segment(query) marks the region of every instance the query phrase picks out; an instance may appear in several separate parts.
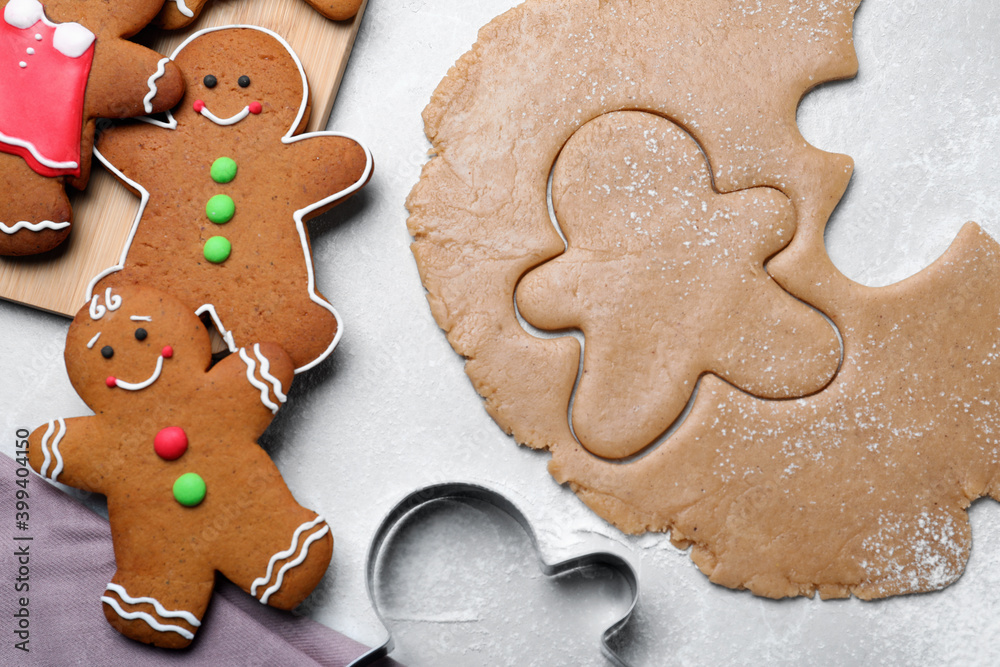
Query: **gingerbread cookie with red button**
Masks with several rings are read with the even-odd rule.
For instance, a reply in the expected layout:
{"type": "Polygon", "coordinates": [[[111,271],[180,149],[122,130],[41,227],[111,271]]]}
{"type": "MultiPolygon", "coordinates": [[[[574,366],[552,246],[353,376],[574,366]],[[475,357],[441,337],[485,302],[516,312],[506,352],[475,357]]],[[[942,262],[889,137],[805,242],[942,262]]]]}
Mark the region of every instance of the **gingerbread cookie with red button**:
{"type": "Polygon", "coordinates": [[[219,572],[264,603],[283,609],[295,608],[323,577],[331,558],[333,542],[324,519],[296,502],[270,458],[256,442],[283,402],[294,375],[291,359],[274,343],[260,343],[238,350],[211,367],[210,338],[199,317],[172,296],[148,287],[105,288],[76,315],[66,339],[65,360],[71,383],[95,416],[53,420],[30,435],[29,463],[41,475],[67,485],[106,494],[117,568],[102,598],[106,618],[117,630],[134,639],[159,646],[176,648],[188,645],[199,628],[219,572]]]}
{"type": "Polygon", "coordinates": [[[155,18],[164,0],[124,0],[120,2],[80,2],[76,0],[47,0],[44,5],[37,0],[0,0],[0,190],[14,194],[0,198],[0,255],[27,255],[47,251],[61,243],[71,231],[72,211],[64,186],[82,189],[88,182],[96,118],[121,118],[165,111],[177,103],[184,91],[179,68],[156,52],[125,40],[155,18]]]}
{"type": "Polygon", "coordinates": [[[88,298],[110,287],[139,284],[155,286],[170,292],[200,314],[208,313],[232,351],[255,341],[275,341],[290,355],[298,372],[314,366],[331,352],[341,332],[334,307],[316,289],[306,222],[363,187],[372,174],[373,162],[369,151],[352,138],[333,132],[298,134],[308,120],[308,87],[300,62],[285,41],[269,30],[245,26],[208,29],[194,34],[171,57],[184,73],[188,89],[186,99],[162,121],[126,124],[100,136],[97,154],[126,185],[141,196],[143,203],[120,263],[97,276],[88,289],[88,298]]]}

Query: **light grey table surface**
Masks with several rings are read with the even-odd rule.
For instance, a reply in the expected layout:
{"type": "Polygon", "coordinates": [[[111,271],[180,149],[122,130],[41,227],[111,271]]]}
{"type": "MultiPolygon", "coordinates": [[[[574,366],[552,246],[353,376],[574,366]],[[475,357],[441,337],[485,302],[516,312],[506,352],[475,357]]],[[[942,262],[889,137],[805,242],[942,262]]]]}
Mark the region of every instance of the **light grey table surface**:
{"type": "MultiPolygon", "coordinates": [[[[548,455],[517,446],[490,420],[444,335],[432,320],[409,248],[404,199],[419,176],[428,148],[419,114],[451,64],[474,43],[479,26],[515,4],[514,0],[371,0],[329,127],[362,138],[376,155],[376,175],[365,192],[311,225],[318,285],[337,307],[345,324],[344,338],[327,363],[299,377],[287,403],[262,441],[301,502],[327,515],[336,539],[334,562],[326,579],[304,608],[313,618],[366,643],[377,644],[384,636],[366,595],[364,569],[369,540],[385,514],[401,498],[418,487],[449,481],[473,481],[502,492],[525,511],[538,536],[545,558],[555,560],[598,548],[625,556],[640,573],[641,598],[624,656],[636,664],[995,664],[1000,654],[1000,511],[993,501],[977,502],[971,512],[975,546],[964,577],[942,592],[875,602],[800,600],[773,602],[714,586],[663,535],[625,536],[596,517],[546,473],[548,455]]],[[[944,251],[964,221],[975,220],[1000,237],[1000,198],[994,194],[1000,138],[1000,4],[985,0],[953,4],[911,0],[864,0],[854,30],[862,73],[853,81],[823,87],[809,95],[798,111],[803,134],[816,146],[855,157],[855,180],[827,230],[828,251],[845,274],[868,285],[885,285],[917,272],[944,251]]],[[[557,584],[540,575],[534,554],[515,523],[483,507],[450,504],[422,514],[390,546],[379,585],[384,610],[397,638],[396,658],[416,664],[602,664],[599,632],[620,614],[629,597],[621,581],[602,575],[557,584]]],[[[69,320],[0,301],[0,398],[4,452],[12,454],[14,430],[88,412],[66,379],[61,350],[69,320]]]]}

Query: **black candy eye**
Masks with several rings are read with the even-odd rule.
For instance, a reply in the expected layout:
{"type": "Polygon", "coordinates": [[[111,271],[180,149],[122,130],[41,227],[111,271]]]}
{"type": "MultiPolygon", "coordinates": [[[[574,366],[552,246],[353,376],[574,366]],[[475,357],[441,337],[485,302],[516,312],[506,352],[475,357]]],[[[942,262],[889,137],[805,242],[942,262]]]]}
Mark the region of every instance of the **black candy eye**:
{"type": "Polygon", "coordinates": [[[135,332],[135,338],[140,341],[146,340],[148,333],[144,328],[138,328],[135,332]]]}
{"type": "Polygon", "coordinates": [[[206,75],[203,80],[205,87],[210,89],[215,87],[217,84],[217,78],[213,75],[206,75]]]}
{"type": "Polygon", "coordinates": [[[113,357],[114,351],[111,346],[104,346],[101,350],[101,354],[105,359],[109,359],[113,357]]]}
{"type": "Polygon", "coordinates": [[[237,82],[240,87],[245,88],[249,86],[251,82],[249,77],[245,75],[240,76],[237,82]]]}

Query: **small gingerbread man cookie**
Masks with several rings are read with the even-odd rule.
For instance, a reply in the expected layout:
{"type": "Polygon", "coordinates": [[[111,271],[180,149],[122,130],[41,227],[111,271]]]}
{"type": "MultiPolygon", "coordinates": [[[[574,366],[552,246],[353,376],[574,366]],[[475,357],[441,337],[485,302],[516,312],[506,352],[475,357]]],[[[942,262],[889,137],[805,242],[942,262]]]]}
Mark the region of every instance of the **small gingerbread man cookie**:
{"type": "Polygon", "coordinates": [[[44,6],[37,0],[0,0],[0,188],[9,195],[0,199],[0,255],[27,255],[47,251],[62,242],[70,232],[72,212],[65,190],[66,183],[79,190],[87,186],[95,126],[97,117],[121,118],[165,111],[177,103],[184,90],[179,68],[155,52],[127,41],[156,15],[164,0],[126,0],[122,2],[80,2],[76,0],[48,0],[44,6]]]}
{"type": "Polygon", "coordinates": [[[296,135],[308,120],[308,90],[301,64],[285,41],[269,30],[250,27],[228,27],[201,31],[182,44],[172,57],[184,73],[190,94],[165,122],[130,124],[102,134],[98,143],[99,156],[144,202],[119,265],[94,278],[87,298],[113,286],[144,284],[167,290],[199,313],[210,313],[231,350],[256,341],[277,342],[291,357],[298,372],[314,366],[331,352],[340,335],[336,310],[315,289],[309,237],[304,223],[360,189],[371,176],[373,164],[370,152],[353,139],[330,131],[296,135]]]}
{"type": "Polygon", "coordinates": [[[166,294],[147,287],[106,288],[77,314],[67,336],[65,358],[70,381],[95,416],[55,420],[36,430],[30,438],[29,462],[37,472],[55,481],[106,495],[118,569],[102,598],[108,622],[128,637],[159,646],[176,648],[188,645],[199,627],[213,590],[216,570],[264,603],[283,609],[293,609],[312,591],[328,568],[333,542],[324,519],[296,502],[271,460],[256,442],[280,407],[294,374],[291,360],[277,345],[260,343],[238,351],[212,367],[209,335],[199,319],[188,307],[166,294]]]}

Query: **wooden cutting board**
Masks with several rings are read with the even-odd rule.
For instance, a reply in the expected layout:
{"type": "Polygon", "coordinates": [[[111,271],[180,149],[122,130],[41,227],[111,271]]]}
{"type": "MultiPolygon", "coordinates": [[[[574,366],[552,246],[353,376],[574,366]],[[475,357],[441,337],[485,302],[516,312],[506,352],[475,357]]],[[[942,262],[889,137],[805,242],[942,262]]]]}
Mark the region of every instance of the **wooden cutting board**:
{"type": "MultiPolygon", "coordinates": [[[[16,258],[0,257],[0,297],[72,317],[83,303],[87,284],[94,275],[117,263],[138,208],[139,199],[125,188],[94,159],[90,184],[85,192],[72,194],[75,221],[69,239],[54,251],[37,256],[16,258]]],[[[333,22],[323,17],[301,0],[211,0],[197,21],[185,30],[168,32],[147,30],[137,40],[167,56],[189,35],[204,28],[232,24],[248,24],[269,28],[286,39],[301,59],[310,85],[312,108],[308,131],[322,130],[326,126],[367,2],[363,2],[357,16],[351,21],[333,22]]]]}

